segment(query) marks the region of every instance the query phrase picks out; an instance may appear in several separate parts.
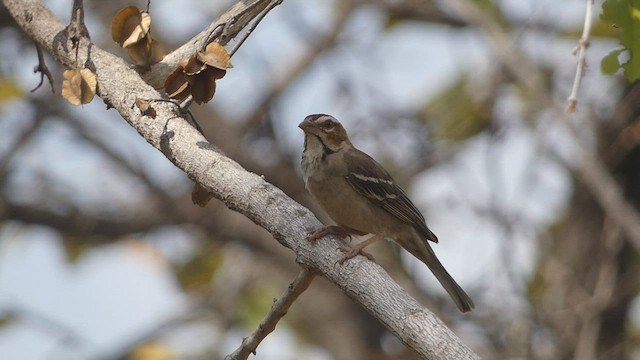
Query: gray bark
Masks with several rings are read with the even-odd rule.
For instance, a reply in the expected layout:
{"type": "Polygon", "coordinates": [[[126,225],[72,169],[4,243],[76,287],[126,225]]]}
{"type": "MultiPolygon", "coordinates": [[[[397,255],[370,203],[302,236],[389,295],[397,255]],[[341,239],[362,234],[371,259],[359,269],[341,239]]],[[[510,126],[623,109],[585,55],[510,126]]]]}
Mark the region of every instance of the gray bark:
{"type": "MultiPolygon", "coordinates": [[[[158,103],[153,104],[158,116],[154,119],[144,115],[133,105],[136,99],[158,99],[162,96],[121,58],[100,49],[83,38],[79,45],[78,61],[94,71],[98,80],[98,93],[105,103],[116,110],[146,141],[165,155],[168,159],[230,208],[241,213],[271,233],[279,243],[295,252],[298,263],[327,278],[352,299],[365,308],[403,342],[426,359],[472,359],[479,358],[466,345],[431,312],[423,307],[390,278],[382,268],[363,257],[357,257],[341,266],[334,265],[342,254],[336,250],[342,243],[338,238],[327,238],[315,243],[306,242],[308,232],[322,225],[312,213],[256,174],[248,172],[232,159],[226,157],[187,122],[172,104],[158,103]]],[[[75,68],[75,53],[64,31],[65,25],[39,0],[3,0],[4,4],[24,32],[63,65],[75,68]]],[[[164,62],[155,66],[145,78],[156,85],[161,74],[166,74],[184,54],[190,53],[187,49],[203,42],[204,31],[174,53],[170,54],[164,62]]],[[[240,12],[247,3],[239,3],[229,12],[240,12]]],[[[219,23],[234,14],[228,13],[208,28],[212,29],[219,23]]],[[[260,7],[251,11],[254,17],[260,7]]]]}

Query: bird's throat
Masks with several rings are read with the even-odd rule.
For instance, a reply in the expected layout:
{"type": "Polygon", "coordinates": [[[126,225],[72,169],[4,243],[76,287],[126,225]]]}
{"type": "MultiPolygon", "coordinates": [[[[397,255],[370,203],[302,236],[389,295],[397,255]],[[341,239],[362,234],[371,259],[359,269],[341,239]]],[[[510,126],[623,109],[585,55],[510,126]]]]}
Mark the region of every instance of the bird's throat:
{"type": "Polygon", "coordinates": [[[327,157],[326,156],[336,153],[334,152],[337,152],[331,149],[327,146],[326,145],[319,136],[315,135],[314,135],[317,139],[320,144],[321,144],[322,148],[322,158],[323,160],[327,157]]]}

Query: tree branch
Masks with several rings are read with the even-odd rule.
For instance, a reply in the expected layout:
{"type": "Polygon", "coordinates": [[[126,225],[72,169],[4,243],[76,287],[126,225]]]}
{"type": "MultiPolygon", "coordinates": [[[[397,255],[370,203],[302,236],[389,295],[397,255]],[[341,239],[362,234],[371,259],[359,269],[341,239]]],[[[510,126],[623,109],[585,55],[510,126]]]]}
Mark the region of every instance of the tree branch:
{"type": "Polygon", "coordinates": [[[155,88],[159,89],[164,87],[164,82],[168,75],[174,71],[181,59],[190,57],[195,52],[202,49],[214,31],[219,28],[224,30],[218,41],[222,46],[226,44],[237,36],[251,21],[275,0],[255,0],[253,1],[240,1],[205,29],[191,39],[187,41],[181,46],[165,56],[162,61],[152,66],[150,70],[142,75],[143,80],[155,88]]]}
{"type": "Polygon", "coordinates": [[[256,330],[248,337],[243,339],[241,346],[232,353],[224,358],[227,360],[246,360],[250,354],[256,354],[256,348],[264,338],[274,330],[279,320],[286,314],[293,303],[308,287],[316,275],[309,270],[303,268],[294,281],[290,284],[288,288],[274,304],[268,314],[261,322],[256,330]]]}
{"type": "MultiPolygon", "coordinates": [[[[585,183],[594,197],[615,223],[621,226],[635,248],[640,250],[640,214],[625,198],[620,188],[611,174],[595,153],[583,143],[582,139],[578,136],[578,132],[569,115],[557,105],[549,91],[545,86],[542,74],[517,48],[507,33],[488,18],[476,4],[462,0],[451,0],[445,4],[451,8],[462,18],[485,32],[492,47],[498,59],[516,78],[530,92],[536,106],[541,110],[551,110],[556,114],[558,121],[567,131],[569,136],[578,149],[578,161],[567,162],[567,167],[577,174],[577,178],[585,183]]],[[[558,148],[552,148],[551,151],[557,152],[558,148]]]]}
{"type": "MultiPolygon", "coordinates": [[[[125,61],[89,43],[87,39],[81,39],[78,45],[79,58],[87,60],[89,47],[91,51],[90,62],[94,65],[102,99],[115,110],[153,146],[162,152],[166,157],[230,208],[242,214],[271,233],[278,242],[295,252],[298,263],[330,280],[356,302],[364,307],[404,343],[426,359],[473,359],[478,358],[467,346],[432,313],[424,308],[411,297],[376,264],[358,256],[342,266],[334,266],[335,261],[342,255],[335,249],[344,243],[333,237],[314,243],[306,241],[307,232],[322,226],[311,212],[288,197],[280,190],[262,179],[259,175],[247,172],[239,164],[223,155],[183,118],[175,106],[165,103],[153,104],[158,116],[154,119],[142,115],[138,109],[132,107],[136,99],[158,99],[161,95],[140,77],[125,61]]],[[[68,51],[69,39],[61,36],[65,26],[39,0],[3,0],[4,4],[24,32],[52,54],[55,59],[66,66],[74,65],[74,54],[68,51]]]]}
{"type": "Polygon", "coordinates": [[[582,35],[576,48],[573,55],[578,54],[578,63],[576,68],[576,72],[571,93],[567,101],[567,111],[571,113],[576,111],[578,99],[578,92],[583,74],[586,67],[586,49],[589,45],[590,31],[591,30],[593,14],[592,9],[594,0],[586,0],[586,5],[585,18],[582,35]]]}

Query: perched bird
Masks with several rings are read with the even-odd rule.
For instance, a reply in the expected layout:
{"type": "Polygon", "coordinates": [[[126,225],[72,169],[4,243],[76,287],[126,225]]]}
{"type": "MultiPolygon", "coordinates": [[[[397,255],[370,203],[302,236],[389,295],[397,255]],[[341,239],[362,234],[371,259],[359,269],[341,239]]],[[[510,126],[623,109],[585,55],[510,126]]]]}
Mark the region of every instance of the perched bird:
{"type": "Polygon", "coordinates": [[[427,226],[423,216],[385,169],[378,162],[352,145],[344,128],[334,117],[323,114],[308,115],[299,125],[305,134],[304,149],[301,163],[305,186],[337,225],[319,228],[310,235],[310,240],[316,240],[328,234],[333,234],[344,238],[353,234],[373,234],[370,238],[352,248],[339,248],[346,254],[337,262],[341,264],[359,254],[364,255],[373,260],[370,255],[361,250],[368,245],[385,237],[393,240],[420,260],[426,264],[462,312],[471,311],[474,306],[473,302],[446,270],[437,258],[428,241],[439,242],[436,236],[427,226]]]}

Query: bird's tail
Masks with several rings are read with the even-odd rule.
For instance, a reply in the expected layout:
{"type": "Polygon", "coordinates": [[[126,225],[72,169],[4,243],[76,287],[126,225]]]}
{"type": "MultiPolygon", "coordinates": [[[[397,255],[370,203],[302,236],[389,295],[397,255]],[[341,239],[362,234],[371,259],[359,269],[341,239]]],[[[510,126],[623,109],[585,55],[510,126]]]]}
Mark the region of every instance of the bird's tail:
{"type": "Polygon", "coordinates": [[[474,308],[474,304],[470,297],[466,293],[457,283],[447,271],[438,259],[429,244],[425,240],[424,244],[425,246],[420,249],[405,248],[416,257],[428,266],[431,271],[453,300],[461,312],[469,312],[474,308]]]}

